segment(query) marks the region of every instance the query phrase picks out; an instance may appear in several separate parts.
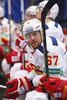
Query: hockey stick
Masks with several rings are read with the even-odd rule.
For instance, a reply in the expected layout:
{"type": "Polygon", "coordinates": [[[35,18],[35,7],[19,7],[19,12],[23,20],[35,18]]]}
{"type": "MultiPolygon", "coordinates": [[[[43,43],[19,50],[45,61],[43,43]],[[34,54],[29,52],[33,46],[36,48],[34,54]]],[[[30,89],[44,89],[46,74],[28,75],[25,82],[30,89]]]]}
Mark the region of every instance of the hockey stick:
{"type": "MultiPolygon", "coordinates": [[[[49,77],[49,73],[48,64],[47,51],[46,38],[45,25],[45,19],[48,12],[52,7],[53,5],[59,1],[60,0],[49,0],[49,1],[44,8],[41,15],[42,28],[43,36],[43,46],[44,58],[45,70],[46,78],[49,77]]],[[[51,100],[51,98],[48,94],[48,100],[51,100]]]]}
{"type": "MultiPolygon", "coordinates": [[[[22,37],[23,35],[23,30],[24,18],[24,0],[21,0],[21,27],[22,37]]],[[[25,55],[24,50],[22,51],[23,55],[23,70],[25,67],[25,55]]]]}
{"type": "Polygon", "coordinates": [[[11,52],[11,0],[8,0],[8,9],[9,21],[9,31],[10,43],[9,42],[10,46],[10,54],[11,52]]]}
{"type": "Polygon", "coordinates": [[[3,85],[0,85],[0,89],[1,88],[7,89],[7,87],[3,85]]]}
{"type": "Polygon", "coordinates": [[[47,51],[46,38],[45,25],[45,19],[48,12],[52,7],[53,5],[59,1],[60,0],[49,0],[49,1],[44,8],[41,15],[42,28],[43,36],[43,48],[44,56],[45,68],[46,77],[49,77],[48,62],[47,55],[47,51]]]}
{"type": "MultiPolygon", "coordinates": [[[[10,50],[10,54],[11,52],[11,0],[8,0],[8,9],[9,21],[9,34],[10,42],[9,40],[10,50]]],[[[13,64],[10,64],[10,68],[12,65],[13,64]]]]}
{"type": "Polygon", "coordinates": [[[13,87],[13,84],[11,84],[7,86],[3,85],[0,85],[0,88],[4,88],[5,89],[13,87]]]}
{"type": "Polygon", "coordinates": [[[3,100],[3,98],[7,98],[5,96],[6,93],[4,92],[9,88],[13,86],[12,84],[8,86],[2,85],[0,85],[0,99],[3,100]]]}
{"type": "Polygon", "coordinates": [[[3,100],[5,97],[5,91],[7,90],[7,86],[3,85],[0,85],[0,99],[3,100]]]}

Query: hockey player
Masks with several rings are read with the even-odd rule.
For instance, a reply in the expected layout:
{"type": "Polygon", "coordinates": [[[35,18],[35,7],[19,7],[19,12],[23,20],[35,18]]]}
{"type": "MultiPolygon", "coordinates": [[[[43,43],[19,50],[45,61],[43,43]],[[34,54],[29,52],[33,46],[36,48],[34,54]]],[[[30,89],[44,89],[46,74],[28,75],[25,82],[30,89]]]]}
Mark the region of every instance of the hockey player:
{"type": "MultiPolygon", "coordinates": [[[[45,21],[45,26],[46,34],[49,36],[53,36],[63,42],[65,41],[62,28],[60,27],[62,26],[58,25],[60,24],[54,21],[57,16],[59,12],[59,8],[57,4],[55,4],[50,10],[47,14],[45,21]]],[[[48,0],[43,0],[45,1],[40,2],[36,13],[36,18],[40,20],[41,20],[41,13],[46,4],[47,4],[48,0]]]]}
{"type": "MultiPolygon", "coordinates": [[[[59,11],[59,8],[58,5],[56,4],[51,8],[51,10],[48,12],[48,14],[47,14],[48,16],[46,17],[46,32],[48,36],[54,36],[55,38],[57,38],[63,42],[64,42],[64,37],[61,26],[57,23],[53,21],[57,17],[59,11]]],[[[35,14],[38,19],[41,20],[41,16],[40,16],[42,11],[44,7],[47,4],[48,0],[46,0],[40,3],[39,5],[38,11],[36,12],[36,6],[31,6],[26,10],[26,14],[29,15],[28,19],[31,19],[31,16],[33,16],[32,18],[35,17],[35,14]],[[34,15],[34,16],[33,15],[34,15]]],[[[22,61],[22,59],[20,60],[20,58],[22,58],[22,57],[20,57],[20,55],[22,55],[22,54],[20,54],[21,51],[20,52],[16,50],[14,53],[10,54],[9,55],[6,55],[6,59],[8,60],[7,62],[9,63],[15,63],[16,62],[16,63],[22,61]],[[14,59],[10,59],[13,58],[12,56],[15,56],[14,59]],[[19,58],[18,55],[19,55],[19,58]],[[19,54],[18,53],[19,52],[19,54]],[[9,58],[9,59],[8,59],[9,58]]],[[[19,67],[17,67],[17,70],[15,69],[17,71],[17,70],[20,70],[20,66],[19,67]],[[19,68],[19,69],[18,68],[19,68]]],[[[11,76],[11,78],[13,76],[13,72],[11,76]]],[[[3,63],[7,63],[5,61],[3,63]]],[[[8,66],[8,64],[5,65],[8,66]]],[[[4,67],[4,66],[3,66],[4,67]]]]}
{"type": "MultiPolygon", "coordinates": [[[[21,48],[25,50],[29,55],[29,66],[31,67],[31,71],[23,77],[22,77],[23,75],[21,76],[22,78],[19,78],[19,74],[22,74],[19,72],[18,75],[16,74],[18,73],[15,73],[15,74],[16,79],[14,79],[10,82],[7,82],[7,86],[8,85],[14,84],[12,85],[14,86],[6,90],[6,95],[4,95],[8,98],[15,98],[22,94],[22,96],[24,92],[29,90],[30,88],[31,90],[33,86],[34,88],[35,86],[36,90],[34,90],[27,92],[25,100],[48,100],[46,95],[45,93],[41,93],[41,90],[40,92],[36,91],[37,89],[36,87],[40,86],[39,85],[38,83],[40,78],[44,75],[42,74],[45,73],[44,61],[43,48],[42,39],[42,35],[41,22],[37,19],[31,19],[33,20],[26,21],[24,24],[24,33],[27,39],[28,39],[28,43],[24,42],[24,40],[20,41],[21,40],[17,39],[16,44],[17,45],[21,48]],[[28,49],[28,45],[31,49],[29,51],[28,49]],[[31,85],[31,81],[33,85],[32,87],[31,85]],[[17,75],[18,76],[17,78],[16,75],[17,75]]],[[[60,42],[62,41],[57,40],[53,37],[50,37],[46,36],[47,40],[47,48],[48,58],[49,72],[50,76],[55,77],[60,77],[62,76],[60,75],[64,73],[61,73],[63,69],[64,65],[64,61],[63,56],[64,58],[65,47],[64,43],[60,42]],[[61,59],[61,63],[60,61],[61,59]]]]}
{"type": "MultiPolygon", "coordinates": [[[[10,46],[9,41],[10,41],[9,38],[10,40],[9,31],[9,20],[8,19],[4,17],[5,11],[4,13],[4,8],[0,7],[0,57],[4,57],[5,54],[9,53],[10,48],[9,44],[10,46]]],[[[15,42],[16,39],[18,35],[23,35],[21,33],[14,24],[12,20],[11,23],[11,49],[14,50],[16,49],[15,42]]]]}
{"type": "MultiPolygon", "coordinates": [[[[46,82],[45,79],[45,77],[42,77],[40,80],[39,84],[39,88],[44,91],[45,89],[47,93],[53,97],[57,98],[57,100],[67,100],[67,77],[64,79],[66,80],[64,80],[57,78],[50,77],[46,78],[46,82]]],[[[55,100],[55,99],[54,98],[54,100],[55,100]]]]}
{"type": "Polygon", "coordinates": [[[36,10],[37,6],[35,5],[31,6],[26,9],[26,19],[24,20],[29,20],[35,18],[36,18],[36,10]]]}
{"type": "MultiPolygon", "coordinates": [[[[9,28],[9,20],[3,16],[5,15],[4,8],[0,7],[0,58],[2,61],[2,57],[5,57],[3,56],[9,53],[10,53],[10,45],[9,40],[10,42],[9,28]]],[[[15,46],[15,41],[18,35],[19,36],[20,35],[21,37],[22,34],[17,28],[11,19],[11,51],[12,51],[18,48],[15,46]]],[[[6,62],[5,58],[3,61],[3,65],[4,67],[2,68],[3,72],[8,73],[10,69],[10,65],[6,66],[6,68],[4,65],[8,64],[4,62],[6,62]]]]}
{"type": "MultiPolygon", "coordinates": [[[[27,20],[31,19],[35,18],[36,14],[36,10],[37,6],[29,6],[31,7],[27,8],[26,12],[27,16],[28,19],[27,20]]],[[[16,50],[16,51],[12,53],[12,54],[16,56],[16,57],[16,60],[12,62],[13,61],[9,60],[8,63],[13,63],[17,62],[15,63],[20,62],[20,58],[21,58],[22,58],[23,57],[18,58],[20,57],[17,57],[17,55],[19,55],[20,53],[21,56],[21,52],[20,50],[16,50]],[[18,60],[17,61],[17,59],[18,59],[18,60]],[[19,54],[18,54],[18,53],[19,53],[19,54]]],[[[19,38],[21,38],[20,36],[19,38]]],[[[10,55],[10,54],[9,53],[9,55],[10,55]]],[[[21,61],[22,61],[23,60],[21,60],[21,61]]]]}
{"type": "MultiPolygon", "coordinates": [[[[11,66],[9,64],[20,63],[17,65],[17,69],[13,69],[14,73],[16,73],[14,72],[22,69],[20,66],[20,65],[23,66],[21,62],[22,62],[22,51],[18,49],[18,50],[13,51],[13,52],[6,55],[5,57],[6,59],[3,60],[2,64],[2,68],[4,72],[5,73],[8,80],[10,79],[9,76],[10,78],[10,73],[9,75],[10,70],[9,66],[11,66]],[[11,58],[12,58],[12,59],[11,60],[11,58]],[[7,59],[7,62],[6,60],[7,59]]],[[[29,7],[26,9],[26,16],[25,20],[27,20],[32,19],[36,17],[36,10],[37,6],[34,5],[29,7]]],[[[28,59],[27,54],[25,54],[26,62],[25,64],[27,65],[28,63],[28,59]]],[[[11,76],[12,77],[13,76],[13,72],[11,76]]],[[[15,65],[16,65],[17,64],[15,64],[15,65]]],[[[12,79],[13,78],[11,78],[11,79],[12,79]]]]}

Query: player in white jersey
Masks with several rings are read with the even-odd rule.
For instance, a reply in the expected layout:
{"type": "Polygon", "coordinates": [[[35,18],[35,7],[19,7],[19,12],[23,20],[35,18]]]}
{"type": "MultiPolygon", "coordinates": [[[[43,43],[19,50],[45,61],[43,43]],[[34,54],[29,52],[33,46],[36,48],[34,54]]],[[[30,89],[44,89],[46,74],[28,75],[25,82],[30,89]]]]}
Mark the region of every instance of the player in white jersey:
{"type": "MultiPolygon", "coordinates": [[[[4,15],[5,15],[4,8],[0,7],[0,58],[1,62],[4,62],[3,65],[4,67],[2,69],[3,72],[8,73],[10,69],[10,65],[7,66],[7,63],[4,63],[6,62],[5,58],[3,61],[2,58],[3,57],[7,54],[10,53],[10,42],[9,44],[10,40],[9,25],[9,19],[5,18],[4,15]],[[5,66],[6,64],[6,68],[5,66]]],[[[18,48],[15,46],[15,43],[17,36],[20,36],[18,35],[22,36],[22,34],[17,28],[12,20],[11,21],[11,52],[16,49],[18,48]]]]}
{"type": "MultiPolygon", "coordinates": [[[[53,21],[56,17],[58,15],[59,9],[58,5],[56,4],[51,8],[51,10],[50,10],[50,14],[47,16],[47,18],[46,18],[46,25],[45,26],[46,27],[46,32],[48,36],[54,36],[55,38],[57,38],[63,42],[64,42],[64,37],[61,26],[59,24],[53,21]]],[[[35,14],[38,19],[41,20],[41,16],[40,15],[41,15],[42,10],[48,1],[48,0],[44,1],[39,4],[39,8],[38,8],[38,11],[36,12],[36,6],[31,6],[26,10],[26,14],[28,14],[31,15],[31,16],[29,16],[29,18],[28,19],[30,19],[32,15],[33,16],[32,18],[35,17],[35,14]],[[33,16],[34,15],[34,16],[33,16]]],[[[13,53],[12,55],[10,54],[7,56],[7,59],[8,59],[8,63],[14,63],[14,61],[11,60],[11,56],[13,56],[14,55],[13,53]],[[10,56],[9,59],[8,59],[8,56],[10,56]]],[[[16,56],[19,54],[16,55],[16,53],[15,53],[15,56],[17,57],[17,59],[15,60],[15,62],[21,61],[20,60],[17,61],[18,57],[16,56]]],[[[5,61],[4,63],[6,63],[5,61]]],[[[22,57],[19,57],[22,58],[22,57]]],[[[20,66],[18,68],[21,69],[19,68],[20,66]]],[[[18,69],[16,70],[17,71],[18,69]]],[[[22,60],[21,60],[22,61],[22,60]]],[[[8,65],[7,65],[8,66],[8,65]]],[[[12,75],[13,75],[13,74],[12,75]]]]}
{"type": "MultiPolygon", "coordinates": [[[[43,67],[44,63],[43,47],[42,42],[42,35],[41,22],[37,19],[31,19],[33,20],[26,21],[24,24],[24,29],[23,27],[24,33],[25,35],[28,40],[28,43],[27,43],[23,41],[20,42],[19,38],[16,42],[16,45],[20,46],[19,47],[24,49],[29,55],[29,66],[31,67],[31,71],[26,74],[25,77],[22,77],[23,75],[19,76],[21,77],[23,78],[19,78],[18,74],[19,75],[23,72],[23,70],[18,73],[17,71],[13,77],[17,79],[13,79],[11,82],[7,82],[7,85],[13,84],[13,87],[12,87],[8,89],[7,89],[6,93],[6,97],[9,98],[15,98],[22,94],[23,96],[24,91],[28,91],[31,87],[31,85],[29,81],[32,81],[33,87],[34,85],[35,90],[34,90],[27,92],[25,100],[48,100],[48,99],[45,93],[40,93],[42,92],[39,90],[37,91],[36,90],[39,85],[38,83],[40,78],[43,76],[44,71],[45,67],[43,67]],[[31,49],[28,50],[28,45],[31,49]],[[16,76],[17,74],[17,78],[16,76]],[[16,85],[15,83],[16,81],[16,85]],[[40,91],[39,93],[38,91],[39,91],[40,91]]],[[[49,70],[50,70],[49,72],[50,76],[57,77],[61,77],[61,70],[63,70],[64,65],[65,67],[64,59],[63,59],[65,51],[66,51],[64,43],[63,43],[55,38],[51,36],[51,37],[46,36],[47,44],[47,48],[48,60],[49,70]],[[62,64],[60,62],[61,60],[62,64]]]]}
{"type": "MultiPolygon", "coordinates": [[[[6,54],[9,53],[9,49],[10,45],[9,43],[10,39],[9,30],[9,19],[8,19],[4,17],[5,11],[4,13],[4,8],[0,7],[0,57],[2,57],[6,54]],[[9,46],[9,47],[8,48],[8,46],[9,46]]],[[[14,50],[16,49],[15,42],[16,39],[18,35],[22,35],[20,31],[19,31],[11,19],[11,49],[14,50]]]]}
{"type": "MultiPolygon", "coordinates": [[[[59,12],[59,8],[57,4],[55,4],[50,10],[47,14],[45,21],[45,26],[46,34],[49,36],[53,36],[63,42],[65,41],[62,28],[60,27],[62,26],[58,25],[60,24],[54,21],[57,16],[59,12]]],[[[36,14],[36,18],[40,20],[41,20],[41,13],[46,4],[47,4],[48,0],[43,0],[45,1],[40,2],[38,6],[38,7],[36,14]]]]}
{"type": "Polygon", "coordinates": [[[36,10],[37,6],[35,5],[31,6],[26,9],[26,19],[24,20],[29,20],[35,18],[36,18],[36,10]]]}
{"type": "MultiPolygon", "coordinates": [[[[5,56],[7,57],[8,61],[6,61],[6,59],[3,60],[3,62],[2,62],[2,68],[4,72],[5,73],[8,80],[10,79],[9,77],[10,77],[10,73],[9,72],[10,72],[10,68],[9,67],[10,65],[9,64],[11,64],[11,63],[14,64],[14,63],[19,63],[15,70],[13,69],[13,71],[17,71],[23,68],[20,68],[20,64],[22,65],[22,63],[19,62],[22,62],[22,51],[18,49],[18,50],[13,51],[12,53],[10,53],[5,56]],[[12,58],[12,55],[14,59],[11,59],[12,58]]],[[[34,5],[27,8],[26,10],[26,18],[25,18],[25,22],[26,20],[32,19],[36,17],[36,8],[38,7],[36,5],[34,5]]],[[[26,65],[28,64],[28,57],[27,57],[27,54],[25,54],[26,63],[25,63],[26,65]]],[[[13,76],[13,74],[12,75],[13,76]]],[[[12,79],[12,78],[11,79],[12,79]]]]}

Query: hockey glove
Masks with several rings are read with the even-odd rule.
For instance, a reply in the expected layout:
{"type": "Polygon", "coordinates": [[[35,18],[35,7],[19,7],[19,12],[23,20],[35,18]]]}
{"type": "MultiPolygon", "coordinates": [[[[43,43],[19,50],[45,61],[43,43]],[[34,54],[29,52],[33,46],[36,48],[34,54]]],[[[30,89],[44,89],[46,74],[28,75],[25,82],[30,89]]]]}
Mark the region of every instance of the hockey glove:
{"type": "Polygon", "coordinates": [[[26,91],[30,90],[31,86],[31,84],[28,80],[27,77],[22,77],[24,78],[15,79],[10,82],[7,82],[6,85],[9,86],[12,84],[13,86],[9,88],[4,92],[6,93],[5,97],[10,99],[14,99],[18,97],[20,95],[26,91]]]}
{"type": "Polygon", "coordinates": [[[7,54],[4,56],[6,59],[8,64],[21,62],[22,60],[22,51],[18,49],[16,50],[11,53],[7,54]]]}
{"type": "Polygon", "coordinates": [[[26,52],[27,54],[26,47],[28,43],[28,41],[25,41],[23,37],[19,36],[18,37],[16,40],[16,44],[15,42],[16,46],[17,46],[21,49],[24,50],[25,54],[26,52]]]}
{"type": "Polygon", "coordinates": [[[44,81],[43,84],[45,89],[48,93],[50,95],[56,98],[66,99],[67,95],[67,81],[66,80],[62,80],[58,78],[54,78],[51,77],[47,78],[47,81],[44,81]]]}
{"type": "Polygon", "coordinates": [[[45,80],[45,76],[41,78],[40,77],[39,87],[40,89],[44,89],[43,83],[45,80]]]}

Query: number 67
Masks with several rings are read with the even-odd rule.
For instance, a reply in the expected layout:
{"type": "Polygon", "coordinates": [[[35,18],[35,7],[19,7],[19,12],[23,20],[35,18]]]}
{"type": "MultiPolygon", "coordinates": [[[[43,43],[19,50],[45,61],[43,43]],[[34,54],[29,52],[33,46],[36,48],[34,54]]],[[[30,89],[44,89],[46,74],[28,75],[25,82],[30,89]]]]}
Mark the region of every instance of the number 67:
{"type": "Polygon", "coordinates": [[[52,56],[48,55],[48,65],[52,65],[52,60],[55,59],[54,66],[57,66],[58,59],[58,55],[54,55],[52,56]]]}

